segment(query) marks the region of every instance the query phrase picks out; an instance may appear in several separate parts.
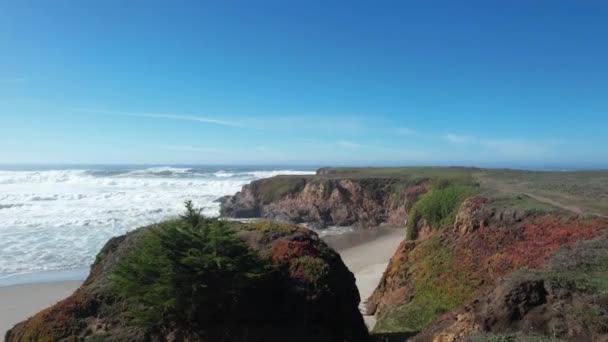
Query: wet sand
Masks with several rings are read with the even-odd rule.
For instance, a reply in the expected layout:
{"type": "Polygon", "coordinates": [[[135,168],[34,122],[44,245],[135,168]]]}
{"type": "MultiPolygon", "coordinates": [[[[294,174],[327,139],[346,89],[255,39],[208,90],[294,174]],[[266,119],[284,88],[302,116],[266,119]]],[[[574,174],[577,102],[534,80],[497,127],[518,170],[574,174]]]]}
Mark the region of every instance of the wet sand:
{"type": "MultiPolygon", "coordinates": [[[[365,302],[375,289],[379,282],[387,266],[390,259],[405,236],[405,230],[392,228],[376,228],[363,231],[357,231],[340,236],[340,239],[350,239],[351,245],[349,246],[348,241],[341,241],[334,247],[340,254],[347,267],[354,273],[362,302],[360,306],[363,312],[365,302]]],[[[365,321],[370,330],[375,324],[375,316],[364,316],[365,321]]],[[[332,241],[328,241],[329,245],[333,245],[332,241]]]]}
{"type": "Polygon", "coordinates": [[[16,323],[27,318],[73,293],[80,285],[82,281],[61,281],[63,282],[44,283],[17,285],[0,288],[0,340],[3,340],[6,332],[9,329],[16,323]]]}

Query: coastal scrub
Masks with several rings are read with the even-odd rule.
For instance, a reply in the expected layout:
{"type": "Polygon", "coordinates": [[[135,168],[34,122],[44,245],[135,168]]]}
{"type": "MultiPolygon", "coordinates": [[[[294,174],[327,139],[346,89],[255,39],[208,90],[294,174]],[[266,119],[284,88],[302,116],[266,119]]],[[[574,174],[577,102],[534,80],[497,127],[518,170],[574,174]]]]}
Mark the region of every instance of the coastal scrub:
{"type": "Polygon", "coordinates": [[[140,245],[121,261],[110,278],[115,294],[130,301],[130,317],[143,326],[157,326],[165,322],[172,322],[190,327],[197,327],[205,324],[212,315],[228,315],[243,295],[243,289],[254,286],[268,273],[268,265],[259,258],[235,235],[235,231],[225,221],[206,219],[193,209],[190,204],[186,215],[180,219],[165,222],[152,229],[143,236],[140,245]]]}
{"type": "Polygon", "coordinates": [[[453,223],[457,211],[461,203],[468,197],[476,193],[477,189],[471,186],[458,184],[454,185],[448,185],[444,182],[437,182],[437,187],[426,193],[419,201],[414,204],[409,213],[406,234],[406,239],[411,240],[417,239],[418,233],[418,222],[423,219],[430,225],[432,229],[438,229],[453,223]]]}

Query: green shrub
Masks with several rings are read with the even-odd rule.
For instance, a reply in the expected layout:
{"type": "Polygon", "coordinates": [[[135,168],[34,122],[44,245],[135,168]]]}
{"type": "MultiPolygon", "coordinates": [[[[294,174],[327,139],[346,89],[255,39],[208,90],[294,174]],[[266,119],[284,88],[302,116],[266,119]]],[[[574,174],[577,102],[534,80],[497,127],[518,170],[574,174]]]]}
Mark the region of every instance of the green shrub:
{"type": "Polygon", "coordinates": [[[296,259],[291,263],[290,268],[290,272],[296,275],[301,276],[308,282],[312,284],[321,284],[329,272],[329,265],[322,259],[317,257],[307,256],[303,256],[296,259]]]}
{"type": "Polygon", "coordinates": [[[322,181],[323,195],[326,199],[330,197],[333,190],[333,185],[331,181],[326,179],[322,181]]]}
{"type": "MultiPolygon", "coordinates": [[[[417,238],[418,233],[416,229],[416,225],[420,219],[425,219],[434,230],[445,226],[451,224],[454,220],[457,211],[461,203],[468,197],[476,193],[477,189],[471,186],[457,185],[450,185],[446,187],[432,190],[425,194],[412,208],[409,213],[406,234],[407,239],[413,240],[417,238]]],[[[442,186],[446,184],[441,183],[442,186]]]]}
{"type": "Polygon", "coordinates": [[[405,196],[405,191],[403,187],[401,186],[398,186],[394,187],[392,192],[391,195],[391,205],[393,209],[397,208],[403,201],[405,196]]]}
{"type": "Polygon", "coordinates": [[[542,335],[534,334],[527,334],[519,332],[515,333],[491,333],[478,333],[467,337],[466,342],[556,342],[560,340],[542,335]]]}
{"type": "Polygon", "coordinates": [[[266,234],[270,234],[276,236],[283,236],[291,234],[295,232],[298,228],[294,226],[288,224],[275,222],[276,221],[258,221],[246,223],[241,225],[241,230],[252,231],[257,231],[266,234]]]}
{"type": "Polygon", "coordinates": [[[272,178],[260,180],[260,181],[252,183],[254,190],[264,204],[268,204],[278,200],[285,196],[300,191],[305,186],[306,182],[305,178],[282,176],[278,176],[272,178]]]}
{"type": "Polygon", "coordinates": [[[195,329],[203,329],[210,316],[229,317],[231,312],[242,297],[244,289],[261,280],[269,271],[269,267],[240,240],[227,222],[214,219],[206,219],[188,203],[187,213],[179,219],[168,221],[157,226],[144,233],[138,246],[120,262],[110,277],[112,288],[117,296],[125,299],[129,305],[127,315],[138,323],[149,328],[159,328],[167,324],[174,324],[195,329]]]}
{"type": "Polygon", "coordinates": [[[407,279],[411,287],[411,301],[407,304],[394,307],[385,312],[380,316],[374,329],[373,333],[402,332],[418,332],[430,324],[437,316],[450,311],[461,305],[472,296],[474,289],[467,280],[470,270],[462,268],[455,259],[449,244],[436,235],[430,238],[420,242],[416,248],[418,256],[414,262],[406,266],[407,279]],[[443,275],[450,275],[444,279],[443,275]]]}

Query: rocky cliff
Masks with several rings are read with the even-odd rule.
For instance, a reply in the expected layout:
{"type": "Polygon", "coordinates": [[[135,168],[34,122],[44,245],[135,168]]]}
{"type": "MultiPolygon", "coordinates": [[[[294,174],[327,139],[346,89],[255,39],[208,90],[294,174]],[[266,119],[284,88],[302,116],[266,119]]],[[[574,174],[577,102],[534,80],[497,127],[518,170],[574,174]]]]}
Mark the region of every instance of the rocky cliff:
{"type": "Polygon", "coordinates": [[[446,207],[446,198],[450,201],[459,197],[444,191],[428,194],[413,207],[421,213],[415,217],[411,214],[409,228],[424,234],[407,234],[415,237],[403,242],[390,262],[379,285],[366,304],[368,313],[375,313],[379,319],[373,332],[380,334],[395,333],[415,335],[414,340],[427,341],[461,341],[478,338],[480,342],[495,337],[516,340],[528,334],[540,334],[571,340],[605,340],[608,336],[605,324],[608,314],[602,293],[608,280],[605,268],[591,267],[595,279],[577,282],[581,273],[565,277],[571,279],[564,284],[552,280],[565,278],[558,276],[585,265],[585,247],[578,247],[572,252],[557,257],[553,255],[557,250],[572,248],[579,242],[585,246],[595,246],[598,258],[590,259],[592,265],[605,265],[600,257],[605,257],[605,241],[586,245],[584,241],[600,237],[608,232],[608,222],[603,218],[578,216],[532,204],[528,198],[518,197],[505,200],[475,195],[461,202],[457,211],[446,210],[444,215],[432,217],[446,207]],[[579,319],[567,324],[577,310],[582,310],[593,316],[590,320],[579,319]],[[514,272],[520,270],[542,270],[544,266],[546,271],[532,271],[525,277],[516,277],[514,272]],[[581,292],[573,291],[577,283],[587,290],[581,292]],[[571,262],[572,253],[578,254],[577,262],[571,262]]]}
{"type": "Polygon", "coordinates": [[[345,266],[339,256],[311,231],[291,225],[263,222],[241,224],[210,220],[191,222],[189,217],[140,229],[110,240],[100,252],[85,283],[70,297],[18,324],[6,334],[6,341],[65,341],[70,340],[103,341],[325,341],[329,342],[366,341],[368,336],[358,306],[360,300],[353,275],[345,266]]]}
{"type": "Polygon", "coordinates": [[[306,177],[280,176],[256,181],[244,186],[240,192],[223,200],[220,214],[225,217],[244,218],[262,218],[291,223],[306,223],[311,227],[320,228],[333,225],[342,226],[376,226],[384,223],[396,226],[405,226],[409,207],[423,194],[427,191],[428,179],[406,179],[397,177],[371,178],[342,177],[334,175],[326,169],[321,169],[317,177],[306,177]]]}
{"type": "Polygon", "coordinates": [[[542,269],[522,269],[511,273],[478,296],[466,306],[442,316],[437,319],[416,337],[416,341],[454,341],[466,339],[479,341],[494,340],[542,340],[542,336],[546,336],[546,340],[589,341],[608,341],[608,241],[605,236],[592,240],[584,241],[559,249],[545,264],[542,269]]]}

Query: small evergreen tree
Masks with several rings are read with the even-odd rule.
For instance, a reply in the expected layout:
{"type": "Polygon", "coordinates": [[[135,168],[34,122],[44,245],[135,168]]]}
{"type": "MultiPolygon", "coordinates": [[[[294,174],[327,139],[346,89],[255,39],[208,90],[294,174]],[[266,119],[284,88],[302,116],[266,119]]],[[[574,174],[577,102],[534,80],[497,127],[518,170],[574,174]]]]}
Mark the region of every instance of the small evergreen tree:
{"type": "Polygon", "coordinates": [[[192,200],[186,200],[185,203],[186,210],[185,214],[181,215],[180,214],[180,218],[189,224],[192,228],[199,227],[204,221],[204,217],[202,214],[202,208],[196,209],[193,204],[192,200]]]}
{"type": "Polygon", "coordinates": [[[229,224],[217,219],[206,219],[201,215],[201,211],[193,207],[192,202],[187,201],[185,214],[178,219],[165,222],[145,233],[138,248],[120,262],[111,278],[116,294],[133,304],[132,317],[142,324],[151,328],[158,328],[169,323],[204,330],[204,326],[215,317],[229,317],[242,295],[243,289],[253,286],[269,272],[268,266],[238,238],[229,224]]]}

